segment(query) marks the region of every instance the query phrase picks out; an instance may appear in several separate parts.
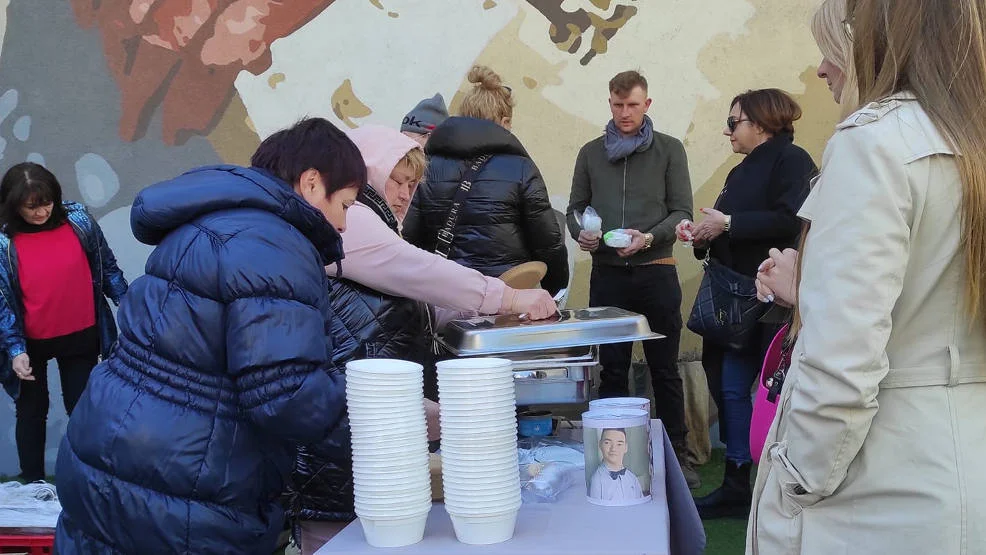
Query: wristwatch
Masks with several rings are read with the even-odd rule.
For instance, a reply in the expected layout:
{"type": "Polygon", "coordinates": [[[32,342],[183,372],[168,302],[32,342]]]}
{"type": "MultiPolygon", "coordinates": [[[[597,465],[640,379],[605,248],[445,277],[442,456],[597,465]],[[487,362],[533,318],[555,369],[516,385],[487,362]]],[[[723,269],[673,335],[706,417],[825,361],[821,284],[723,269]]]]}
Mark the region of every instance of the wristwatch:
{"type": "Polygon", "coordinates": [[[725,223],[723,229],[724,232],[728,232],[730,231],[731,223],[731,216],[726,214],[725,219],[725,223]]]}
{"type": "Polygon", "coordinates": [[[645,233],[644,236],[644,242],[643,249],[647,249],[651,248],[654,239],[654,235],[650,233],[645,233]]]}

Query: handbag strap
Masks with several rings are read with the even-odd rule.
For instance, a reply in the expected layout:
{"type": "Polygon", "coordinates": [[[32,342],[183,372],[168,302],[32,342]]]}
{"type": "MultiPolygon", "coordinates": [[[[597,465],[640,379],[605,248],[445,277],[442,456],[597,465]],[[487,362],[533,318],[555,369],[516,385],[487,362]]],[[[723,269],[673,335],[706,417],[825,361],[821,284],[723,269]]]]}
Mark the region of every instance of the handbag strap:
{"type": "Polygon", "coordinates": [[[444,225],[437,234],[435,253],[447,259],[449,256],[454,238],[454,233],[463,205],[467,198],[472,185],[472,181],[492,155],[484,154],[467,163],[467,167],[459,187],[456,191],[444,225]]]}

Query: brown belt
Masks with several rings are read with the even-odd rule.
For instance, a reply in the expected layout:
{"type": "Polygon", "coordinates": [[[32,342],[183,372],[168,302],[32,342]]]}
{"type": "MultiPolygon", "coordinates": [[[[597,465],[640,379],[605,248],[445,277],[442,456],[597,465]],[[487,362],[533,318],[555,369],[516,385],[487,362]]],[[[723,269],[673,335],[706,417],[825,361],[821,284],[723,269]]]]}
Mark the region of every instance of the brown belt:
{"type": "Polygon", "coordinates": [[[647,262],[640,264],[642,265],[676,265],[676,259],[673,257],[667,257],[663,258],[657,259],[647,262]]]}

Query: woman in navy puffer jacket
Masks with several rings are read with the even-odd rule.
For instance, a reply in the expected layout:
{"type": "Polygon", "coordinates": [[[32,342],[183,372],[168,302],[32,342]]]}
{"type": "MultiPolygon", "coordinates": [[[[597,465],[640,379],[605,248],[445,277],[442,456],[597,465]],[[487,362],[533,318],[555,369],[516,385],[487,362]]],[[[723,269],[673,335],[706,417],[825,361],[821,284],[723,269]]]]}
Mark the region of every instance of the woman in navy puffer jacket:
{"type": "Polygon", "coordinates": [[[226,166],[201,168],[143,190],[133,205],[130,222],[138,240],[157,246],[147,261],[146,274],[134,281],[119,310],[120,337],[112,355],[93,371],[88,387],[76,407],[57,457],[57,485],[62,507],[54,546],[57,553],[94,553],[271,554],[284,521],[278,498],[292,469],[296,442],[317,442],[333,432],[344,411],[344,377],[329,362],[333,351],[328,330],[329,309],[326,267],[342,258],[340,233],[345,227],[345,212],[366,179],[364,162],[354,144],[325,119],[308,119],[263,141],[252,159],[253,168],[226,166]]]}

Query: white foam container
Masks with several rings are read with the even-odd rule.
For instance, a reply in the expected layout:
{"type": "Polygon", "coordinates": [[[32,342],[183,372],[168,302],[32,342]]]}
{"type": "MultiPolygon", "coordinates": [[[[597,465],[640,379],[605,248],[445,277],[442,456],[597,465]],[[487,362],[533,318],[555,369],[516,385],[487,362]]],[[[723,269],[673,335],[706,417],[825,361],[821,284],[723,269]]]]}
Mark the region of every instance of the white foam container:
{"type": "Polygon", "coordinates": [[[372,519],[360,517],[361,524],[367,543],[373,547],[384,548],[390,548],[406,546],[416,544],[423,539],[428,512],[418,515],[411,515],[405,518],[395,519],[372,519]]]}
{"type": "Polygon", "coordinates": [[[449,513],[457,539],[463,543],[474,545],[486,545],[500,543],[508,540],[513,537],[517,518],[520,508],[513,510],[496,514],[480,516],[473,516],[449,513]]]}

